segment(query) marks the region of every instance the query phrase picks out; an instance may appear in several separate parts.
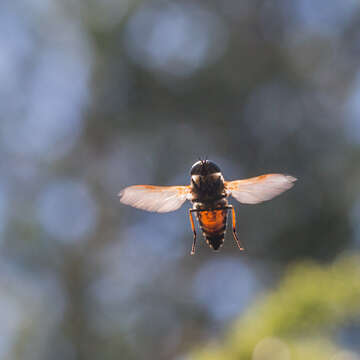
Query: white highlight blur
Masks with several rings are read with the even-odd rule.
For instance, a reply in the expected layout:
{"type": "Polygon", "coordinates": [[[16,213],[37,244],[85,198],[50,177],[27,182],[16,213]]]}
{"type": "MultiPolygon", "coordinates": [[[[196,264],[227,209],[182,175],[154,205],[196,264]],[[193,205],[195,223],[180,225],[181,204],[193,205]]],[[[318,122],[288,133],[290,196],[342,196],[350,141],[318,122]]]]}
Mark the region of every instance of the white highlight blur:
{"type": "Polygon", "coordinates": [[[291,360],[291,355],[289,347],[285,342],[278,338],[274,337],[266,337],[261,340],[255,347],[253,353],[252,360],[291,360]]]}
{"type": "Polygon", "coordinates": [[[219,16],[200,6],[179,4],[174,4],[163,7],[146,6],[136,12],[127,24],[125,35],[125,43],[128,54],[134,62],[150,70],[181,77],[185,77],[202,67],[217,60],[224,52],[226,48],[228,35],[226,27],[219,16]]]}
{"type": "Polygon", "coordinates": [[[89,190],[85,184],[78,181],[65,179],[65,180],[54,183],[45,188],[41,194],[38,202],[37,213],[39,222],[48,233],[61,241],[65,243],[82,240],[92,232],[96,226],[97,214],[96,204],[89,190]]]}
{"type": "Polygon", "coordinates": [[[329,360],[360,360],[360,358],[356,353],[349,351],[341,351],[337,353],[329,360]]]}
{"type": "MultiPolygon", "coordinates": [[[[205,307],[216,320],[221,321],[228,320],[241,312],[249,302],[255,291],[255,277],[249,268],[242,262],[235,258],[229,257],[223,257],[220,259],[212,258],[202,266],[195,276],[193,284],[193,290],[195,299],[205,307]]],[[[199,241],[202,240],[199,235],[199,241]]]]}
{"type": "Polygon", "coordinates": [[[65,155],[71,150],[81,134],[83,127],[83,112],[87,104],[89,95],[88,86],[91,63],[91,48],[84,29],[67,19],[59,19],[60,14],[50,6],[41,8],[46,12],[46,20],[38,30],[42,33],[41,42],[36,32],[28,30],[37,26],[35,14],[38,10],[32,7],[32,16],[27,13],[20,17],[14,16],[16,12],[16,5],[0,5],[0,46],[2,50],[0,56],[0,109],[3,116],[0,131],[0,143],[10,155],[53,161],[65,155]]]}

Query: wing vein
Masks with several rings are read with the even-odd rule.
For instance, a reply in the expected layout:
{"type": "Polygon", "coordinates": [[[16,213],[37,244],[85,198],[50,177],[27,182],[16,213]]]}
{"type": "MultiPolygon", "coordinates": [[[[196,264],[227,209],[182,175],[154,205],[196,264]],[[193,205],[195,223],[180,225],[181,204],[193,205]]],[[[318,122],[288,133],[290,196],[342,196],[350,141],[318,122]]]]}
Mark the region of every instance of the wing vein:
{"type": "Polygon", "coordinates": [[[176,210],[185,202],[189,193],[189,186],[162,186],[140,185],[136,185],[134,186],[130,186],[124,189],[119,193],[120,201],[125,204],[144,210],[156,212],[168,212],[176,210]]]}
{"type": "Polygon", "coordinates": [[[226,188],[230,191],[231,195],[240,202],[246,204],[254,204],[269,200],[279,195],[292,187],[297,179],[291,176],[282,174],[267,174],[256,177],[242,180],[229,181],[225,183],[226,188]]]}

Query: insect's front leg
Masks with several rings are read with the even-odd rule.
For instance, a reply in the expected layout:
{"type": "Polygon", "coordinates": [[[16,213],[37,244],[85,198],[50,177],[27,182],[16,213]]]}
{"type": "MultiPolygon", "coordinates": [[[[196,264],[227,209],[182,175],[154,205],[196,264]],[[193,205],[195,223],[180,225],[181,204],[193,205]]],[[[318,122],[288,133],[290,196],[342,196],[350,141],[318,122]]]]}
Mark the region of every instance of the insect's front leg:
{"type": "Polygon", "coordinates": [[[240,242],[236,233],[236,220],[235,211],[232,205],[228,205],[227,207],[226,205],[226,209],[228,209],[232,211],[232,225],[233,235],[234,239],[237,244],[238,247],[240,251],[244,251],[245,250],[241,243],[240,242]]]}
{"type": "Polygon", "coordinates": [[[191,252],[190,254],[193,255],[195,254],[196,234],[197,235],[196,233],[194,221],[193,219],[192,212],[196,212],[199,210],[195,209],[189,209],[189,216],[191,225],[193,232],[193,236],[194,234],[193,240],[191,252]]]}

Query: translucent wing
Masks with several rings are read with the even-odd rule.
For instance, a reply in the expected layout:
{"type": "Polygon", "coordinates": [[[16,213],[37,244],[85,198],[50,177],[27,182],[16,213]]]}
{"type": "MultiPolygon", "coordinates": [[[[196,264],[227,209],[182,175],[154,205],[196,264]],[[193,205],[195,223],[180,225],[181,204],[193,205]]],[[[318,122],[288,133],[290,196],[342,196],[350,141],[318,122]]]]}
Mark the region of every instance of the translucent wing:
{"type": "Polygon", "coordinates": [[[141,185],[134,185],[136,186],[131,186],[124,189],[119,193],[120,201],[125,204],[141,209],[154,212],[161,212],[159,213],[174,211],[181,207],[190,194],[190,186],[163,186],[141,185]]]}
{"type": "Polygon", "coordinates": [[[247,179],[225,182],[225,187],[235,199],[244,204],[254,204],[269,200],[289,189],[294,185],[293,183],[297,180],[296,178],[288,175],[280,174],[267,174],[247,179]]]}

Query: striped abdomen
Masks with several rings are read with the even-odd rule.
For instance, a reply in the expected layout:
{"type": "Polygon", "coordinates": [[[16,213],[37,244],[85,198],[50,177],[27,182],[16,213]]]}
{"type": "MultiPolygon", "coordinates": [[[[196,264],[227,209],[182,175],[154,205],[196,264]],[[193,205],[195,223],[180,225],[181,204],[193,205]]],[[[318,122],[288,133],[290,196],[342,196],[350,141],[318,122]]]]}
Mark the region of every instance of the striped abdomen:
{"type": "Polygon", "coordinates": [[[201,211],[197,212],[197,216],[201,228],[208,244],[213,250],[217,250],[223,245],[224,241],[224,236],[226,228],[227,214],[227,209],[215,209],[217,210],[201,211]]]}

